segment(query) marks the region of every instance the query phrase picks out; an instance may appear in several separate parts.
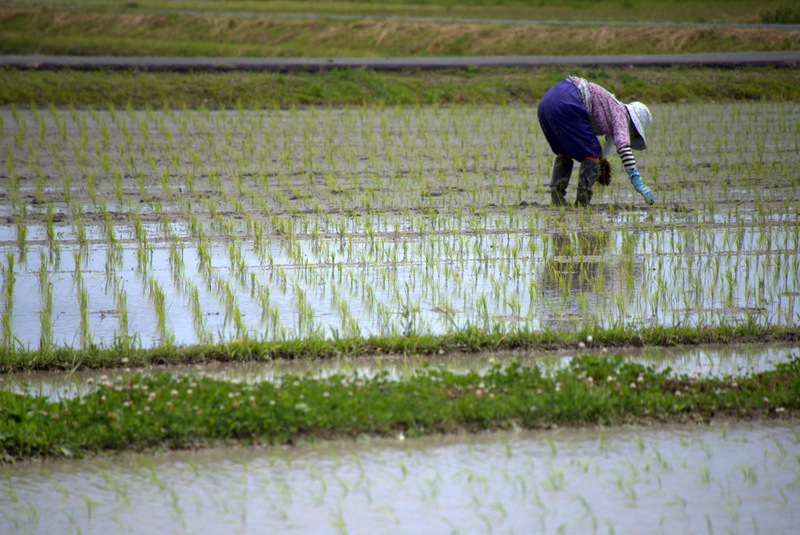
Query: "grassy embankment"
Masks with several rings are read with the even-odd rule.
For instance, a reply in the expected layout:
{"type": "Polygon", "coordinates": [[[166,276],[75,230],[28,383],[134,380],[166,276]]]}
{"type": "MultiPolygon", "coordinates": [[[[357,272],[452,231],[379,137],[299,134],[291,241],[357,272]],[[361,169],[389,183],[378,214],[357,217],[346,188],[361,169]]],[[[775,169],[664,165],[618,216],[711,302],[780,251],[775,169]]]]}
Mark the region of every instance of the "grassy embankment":
{"type": "Polygon", "coordinates": [[[545,67],[537,69],[506,69],[388,72],[346,70],[321,73],[205,73],[99,72],[69,71],[43,72],[0,69],[0,105],[46,105],[86,107],[103,107],[107,105],[160,108],[167,105],[173,108],[267,107],[301,105],[331,105],[496,104],[513,103],[534,105],[545,91],[568,73],[586,77],[603,85],[623,100],[639,100],[647,102],[766,100],[797,100],[800,96],[795,69],[755,67],[737,69],[680,67],[672,68],[593,68],[545,67]]]}
{"type": "Polygon", "coordinates": [[[84,349],[64,347],[46,350],[17,348],[12,346],[0,347],[0,373],[58,369],[70,371],[111,367],[145,367],[155,365],[179,365],[215,362],[247,362],[286,359],[317,359],[388,354],[436,355],[451,352],[475,352],[513,350],[544,350],[587,347],[608,348],[631,346],[671,346],[707,344],[797,342],[800,338],[800,332],[792,327],[746,324],[741,326],[699,327],[661,327],[605,329],[596,328],[582,332],[532,331],[523,328],[509,333],[500,326],[492,333],[471,326],[443,336],[419,335],[391,337],[345,338],[326,339],[312,338],[283,341],[238,340],[224,343],[181,347],[165,346],[146,348],[126,344],[106,347],[90,346],[84,349]]]}
{"type": "Polygon", "coordinates": [[[395,381],[382,374],[372,378],[342,375],[319,379],[303,376],[286,376],[278,383],[238,384],[205,378],[137,377],[125,382],[103,382],[96,391],[80,398],[55,401],[33,396],[0,391],[0,457],[6,459],[51,455],[76,456],[103,451],[145,450],[158,447],[183,448],[235,442],[254,443],[293,443],[300,440],[354,437],[364,434],[392,436],[524,428],[532,429],[564,425],[608,425],[650,422],[699,422],[722,418],[745,419],[794,417],[800,407],[800,358],[777,366],[775,370],[745,377],[707,378],[680,376],[616,358],[586,357],[574,360],[568,368],[547,375],[539,367],[514,364],[494,367],[484,374],[460,374],[434,369],[421,370],[409,378],[395,381]]]}
{"type": "Polygon", "coordinates": [[[392,57],[415,56],[556,55],[634,54],[794,50],[800,41],[800,31],[761,27],[697,26],[637,26],[530,24],[495,22],[424,21],[395,19],[336,20],[321,18],[279,18],[268,15],[253,17],[222,15],[104,13],[66,10],[0,8],[0,51],[7,54],[107,55],[234,57],[392,57]]]}

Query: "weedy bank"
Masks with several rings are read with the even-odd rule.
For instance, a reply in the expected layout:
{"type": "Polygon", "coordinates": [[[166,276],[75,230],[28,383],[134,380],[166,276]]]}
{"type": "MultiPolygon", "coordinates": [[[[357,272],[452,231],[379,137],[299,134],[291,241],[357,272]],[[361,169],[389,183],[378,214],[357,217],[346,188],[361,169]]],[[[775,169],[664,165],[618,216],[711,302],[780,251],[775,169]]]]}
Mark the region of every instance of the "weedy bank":
{"type": "Polygon", "coordinates": [[[570,366],[546,375],[539,367],[515,364],[496,366],[483,374],[424,369],[405,379],[391,380],[383,373],[371,378],[339,374],[330,377],[286,376],[276,383],[241,384],[198,377],[177,378],[166,375],[103,383],[95,392],[77,398],[54,401],[29,395],[0,391],[1,452],[6,459],[48,455],[79,456],[89,452],[191,447],[232,442],[284,444],[321,438],[354,437],[364,434],[394,436],[559,426],[612,425],[647,422],[694,422],[722,418],[744,419],[792,417],[800,405],[800,359],[777,364],[774,370],[749,376],[706,379],[673,374],[617,359],[586,356],[572,360],[570,366]]]}
{"type": "MultiPolygon", "coordinates": [[[[534,106],[546,90],[565,76],[565,68],[560,66],[531,69],[497,69],[385,72],[352,69],[313,73],[286,73],[240,72],[216,73],[198,72],[180,73],[133,71],[112,71],[102,72],[69,70],[51,71],[0,69],[0,105],[28,108],[32,103],[42,108],[43,104],[67,107],[104,109],[111,104],[114,108],[157,109],[266,109],[317,106],[406,106],[493,105],[534,106]]],[[[794,67],[765,67],[723,68],[670,67],[658,68],[569,68],[569,73],[597,81],[624,101],[637,100],[650,103],[772,101],[793,101],[800,98],[794,67]]]]}

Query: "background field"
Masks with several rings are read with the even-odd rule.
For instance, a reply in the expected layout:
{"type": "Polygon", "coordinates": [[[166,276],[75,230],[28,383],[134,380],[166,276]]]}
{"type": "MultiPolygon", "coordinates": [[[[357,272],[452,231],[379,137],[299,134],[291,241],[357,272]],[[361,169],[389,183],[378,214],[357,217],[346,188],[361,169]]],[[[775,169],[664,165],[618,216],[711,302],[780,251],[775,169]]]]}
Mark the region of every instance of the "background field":
{"type": "Polygon", "coordinates": [[[622,54],[786,50],[796,50],[800,41],[800,27],[761,26],[762,22],[797,22],[800,8],[784,2],[674,2],[648,0],[635,2],[498,2],[491,5],[451,3],[365,2],[133,2],[17,2],[0,7],[0,52],[8,54],[33,54],[294,57],[366,56],[371,57],[414,56],[622,54]],[[601,21],[629,21],[628,25],[608,24],[601,21]],[[732,27],[731,23],[751,23],[732,27]]]}
{"type": "Polygon", "coordinates": [[[721,23],[797,23],[797,3],[789,0],[764,0],[757,2],[742,0],[713,0],[709,1],[687,0],[497,0],[488,1],[482,0],[354,0],[350,1],[324,0],[297,1],[235,0],[112,0],[78,0],[69,2],[62,0],[18,0],[3,2],[7,5],[58,8],[70,8],[90,12],[133,13],[170,13],[235,14],[244,16],[277,14],[319,18],[368,17],[397,18],[415,17],[456,19],[465,18],[545,21],[601,21],[721,23]]]}

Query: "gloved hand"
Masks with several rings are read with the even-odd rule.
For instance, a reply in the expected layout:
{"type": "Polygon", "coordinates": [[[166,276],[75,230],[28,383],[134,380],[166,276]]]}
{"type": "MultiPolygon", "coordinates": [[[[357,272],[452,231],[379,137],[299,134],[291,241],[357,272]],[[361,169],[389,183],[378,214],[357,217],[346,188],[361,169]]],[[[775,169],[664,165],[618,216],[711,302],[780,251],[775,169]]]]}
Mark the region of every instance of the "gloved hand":
{"type": "Polygon", "coordinates": [[[633,169],[625,169],[630,178],[631,183],[638,193],[639,193],[643,196],[645,201],[648,205],[652,205],[654,202],[654,197],[652,191],[648,187],[643,184],[641,176],[635,166],[633,169]]]}

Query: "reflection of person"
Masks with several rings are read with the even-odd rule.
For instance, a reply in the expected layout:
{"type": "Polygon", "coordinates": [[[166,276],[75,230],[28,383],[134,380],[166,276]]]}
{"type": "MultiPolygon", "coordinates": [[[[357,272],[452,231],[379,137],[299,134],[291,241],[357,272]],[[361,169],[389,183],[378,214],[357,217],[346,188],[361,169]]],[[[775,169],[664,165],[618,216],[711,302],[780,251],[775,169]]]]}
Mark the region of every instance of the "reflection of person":
{"type": "Polygon", "coordinates": [[[560,330],[572,330],[581,319],[587,320],[598,311],[593,309],[597,305],[598,293],[605,285],[605,278],[609,272],[600,265],[605,262],[604,253],[609,237],[608,232],[592,231],[579,231],[575,234],[556,232],[551,236],[552,254],[546,261],[541,280],[541,287],[546,312],[543,321],[548,327],[560,330]],[[587,308],[582,304],[582,298],[587,308]]]}
{"type": "Polygon", "coordinates": [[[592,188],[600,173],[600,158],[615,146],[633,186],[644,198],[648,205],[654,202],[652,191],[643,184],[631,149],[642,150],[646,148],[644,132],[650,125],[652,116],[648,108],[640,102],[622,104],[613,95],[603,88],[582,78],[570,76],[549,89],[538,104],[538,118],[545,137],[556,156],[550,188],[552,205],[564,205],[567,186],[569,182],[574,160],[581,162],[576,200],[578,206],[588,205],[592,196],[592,188]],[[606,135],[605,147],[601,148],[598,135],[606,135]]]}
{"type": "Polygon", "coordinates": [[[635,253],[639,237],[636,233],[624,233],[619,240],[603,228],[590,231],[562,232],[557,231],[550,235],[551,254],[546,258],[540,281],[541,294],[544,300],[543,324],[553,329],[574,330],[578,323],[588,324],[623,321],[623,314],[633,298],[634,285],[643,277],[641,260],[636,260],[635,253]],[[615,319],[609,305],[620,308],[619,316],[615,319]],[[617,244],[618,251],[607,251],[610,244],[617,244]]]}
{"type": "Polygon", "coordinates": [[[543,276],[543,290],[555,297],[565,298],[590,291],[597,285],[597,278],[601,275],[600,265],[603,261],[604,252],[609,239],[608,233],[595,231],[578,231],[574,235],[566,233],[557,232],[552,235],[553,255],[547,260],[543,276]]]}

